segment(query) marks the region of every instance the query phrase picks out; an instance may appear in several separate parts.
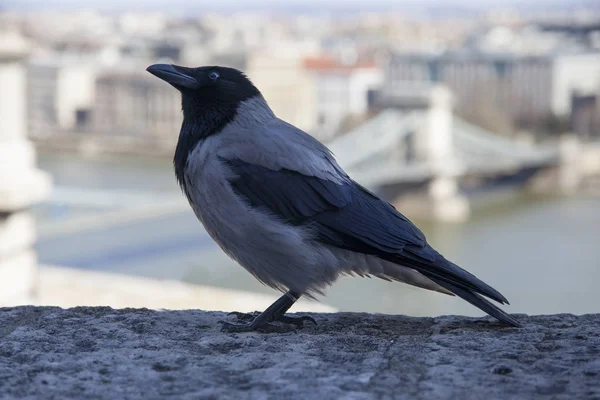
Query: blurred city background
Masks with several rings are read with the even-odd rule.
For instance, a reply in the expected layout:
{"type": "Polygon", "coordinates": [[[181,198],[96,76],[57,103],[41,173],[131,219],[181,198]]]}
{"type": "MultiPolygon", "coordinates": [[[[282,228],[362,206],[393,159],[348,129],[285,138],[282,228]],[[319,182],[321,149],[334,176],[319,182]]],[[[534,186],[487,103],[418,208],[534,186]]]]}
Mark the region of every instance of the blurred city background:
{"type": "MultiPolygon", "coordinates": [[[[175,182],[171,160],[181,122],[179,93],[144,71],[148,65],[160,62],[189,66],[224,65],[244,70],[266,97],[277,115],[327,143],[353,177],[391,202],[423,229],[430,243],[449,258],[500,290],[513,303],[508,312],[539,313],[599,313],[600,249],[600,4],[596,1],[417,1],[323,2],[229,1],[206,2],[162,1],[3,1],[0,5],[0,305],[25,304],[144,306],[155,308],[197,308],[247,311],[264,308],[279,294],[259,283],[222,253],[196,219],[175,182]]],[[[319,303],[303,300],[294,310],[379,312],[414,315],[482,314],[461,300],[379,279],[342,278],[319,303]]]]}

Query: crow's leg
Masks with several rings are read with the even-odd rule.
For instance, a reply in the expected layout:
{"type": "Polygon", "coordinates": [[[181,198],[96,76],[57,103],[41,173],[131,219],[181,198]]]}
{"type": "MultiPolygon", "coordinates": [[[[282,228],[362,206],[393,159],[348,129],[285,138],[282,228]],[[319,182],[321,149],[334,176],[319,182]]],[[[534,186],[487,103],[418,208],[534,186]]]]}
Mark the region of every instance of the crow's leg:
{"type": "Polygon", "coordinates": [[[233,324],[222,321],[222,331],[231,332],[243,332],[256,331],[269,333],[274,332],[288,332],[297,328],[302,327],[305,321],[310,321],[316,324],[316,321],[311,317],[306,316],[298,317],[288,317],[284,315],[294,303],[298,300],[301,295],[293,291],[288,291],[277,300],[263,312],[259,314],[253,313],[249,314],[234,312],[229,315],[236,315],[238,319],[247,322],[240,324],[233,324]],[[270,323],[275,321],[282,322],[289,325],[287,326],[275,325],[270,323]]]}

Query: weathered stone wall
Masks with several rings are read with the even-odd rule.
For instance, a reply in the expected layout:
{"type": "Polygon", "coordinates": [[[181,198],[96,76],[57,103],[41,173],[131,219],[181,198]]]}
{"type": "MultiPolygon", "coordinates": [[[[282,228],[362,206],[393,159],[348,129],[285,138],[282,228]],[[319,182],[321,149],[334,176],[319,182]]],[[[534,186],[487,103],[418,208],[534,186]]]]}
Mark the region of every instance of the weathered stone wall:
{"type": "Polygon", "coordinates": [[[524,328],[507,328],[489,319],[458,317],[418,318],[351,313],[311,314],[319,323],[294,333],[280,334],[226,334],[220,332],[218,320],[233,319],[220,312],[188,311],[160,311],[83,307],[64,310],[53,307],[0,308],[0,398],[63,399],[308,399],[517,399],[546,398],[559,399],[600,399],[600,314],[580,316],[562,315],[519,317],[524,328]]]}

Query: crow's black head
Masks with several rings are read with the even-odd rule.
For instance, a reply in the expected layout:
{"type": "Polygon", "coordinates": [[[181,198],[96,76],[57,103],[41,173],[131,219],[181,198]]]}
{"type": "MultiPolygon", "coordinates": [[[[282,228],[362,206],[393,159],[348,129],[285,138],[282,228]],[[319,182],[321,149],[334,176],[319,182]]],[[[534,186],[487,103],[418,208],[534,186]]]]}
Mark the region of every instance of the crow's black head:
{"type": "Polygon", "coordinates": [[[210,66],[191,68],[165,64],[157,64],[147,67],[147,71],[167,82],[182,93],[182,106],[185,118],[203,118],[207,114],[218,112],[224,115],[234,114],[238,106],[242,102],[260,94],[259,90],[251,82],[241,71],[231,68],[216,66],[210,66]]]}
{"type": "Polygon", "coordinates": [[[210,66],[191,68],[165,64],[156,64],[147,68],[148,72],[167,82],[181,92],[184,119],[174,157],[174,163],[176,175],[179,182],[185,190],[184,172],[190,152],[203,140],[220,132],[228,124],[234,120],[242,103],[255,97],[261,97],[259,91],[241,71],[231,68],[216,66],[210,66]]]}

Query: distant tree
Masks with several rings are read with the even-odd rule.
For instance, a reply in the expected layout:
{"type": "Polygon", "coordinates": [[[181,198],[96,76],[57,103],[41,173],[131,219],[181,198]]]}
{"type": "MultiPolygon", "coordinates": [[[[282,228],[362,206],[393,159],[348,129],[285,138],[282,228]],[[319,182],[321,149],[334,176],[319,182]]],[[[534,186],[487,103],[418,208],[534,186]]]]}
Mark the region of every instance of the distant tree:
{"type": "Polygon", "coordinates": [[[549,113],[541,115],[530,113],[521,113],[516,119],[516,124],[519,129],[530,131],[539,139],[543,139],[548,137],[557,136],[571,131],[571,125],[569,117],[556,116],[556,115],[549,113]]]}

